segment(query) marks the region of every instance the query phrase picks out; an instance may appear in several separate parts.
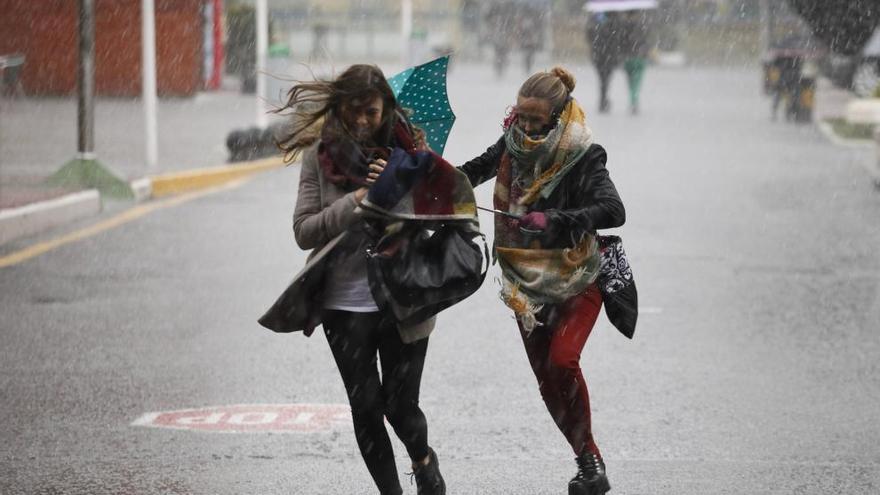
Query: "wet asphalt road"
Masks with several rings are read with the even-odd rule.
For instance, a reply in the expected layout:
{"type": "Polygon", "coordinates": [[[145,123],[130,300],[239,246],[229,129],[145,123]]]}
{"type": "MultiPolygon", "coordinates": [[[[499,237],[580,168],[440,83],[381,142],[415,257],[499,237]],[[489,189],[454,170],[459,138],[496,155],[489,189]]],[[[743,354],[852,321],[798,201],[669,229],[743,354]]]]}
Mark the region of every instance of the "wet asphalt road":
{"type": "MultiPolygon", "coordinates": [[[[871,153],[830,145],[816,129],[769,122],[769,103],[760,96],[758,73],[750,70],[653,70],[647,74],[643,115],[633,119],[625,110],[622,73],[617,75],[612,115],[595,114],[595,79],[587,67],[576,67],[580,82],[574,94],[584,102],[596,139],[609,149],[609,168],[627,207],[628,223],[619,230],[634,265],[643,312],[634,341],[626,341],[602,316],[582,358],[593,404],[594,428],[616,494],[872,494],[880,492],[880,336],[880,198],[861,165],[871,153]]],[[[317,433],[212,433],[131,426],[145,412],[238,404],[345,403],[345,394],[323,336],[273,335],[254,322],[305,261],[289,230],[299,170],[292,167],[262,175],[242,186],[155,211],[111,230],[0,271],[0,419],[0,493],[375,494],[348,425],[317,433]]],[[[570,451],[542,405],[511,317],[496,297],[495,266],[478,294],[442,314],[429,346],[421,401],[451,494],[562,494],[575,469],[570,451]]],[[[459,118],[447,148],[447,158],[456,164],[481,152],[498,137],[504,107],[513,102],[519,76],[497,83],[486,68],[460,66],[451,74],[450,93],[459,118]]],[[[404,448],[395,440],[403,487],[412,494],[404,448]]],[[[52,234],[0,247],[0,255],[48,238],[52,234]]],[[[491,185],[478,189],[478,202],[491,203],[491,185]]],[[[490,217],[480,217],[489,233],[490,217]]]]}

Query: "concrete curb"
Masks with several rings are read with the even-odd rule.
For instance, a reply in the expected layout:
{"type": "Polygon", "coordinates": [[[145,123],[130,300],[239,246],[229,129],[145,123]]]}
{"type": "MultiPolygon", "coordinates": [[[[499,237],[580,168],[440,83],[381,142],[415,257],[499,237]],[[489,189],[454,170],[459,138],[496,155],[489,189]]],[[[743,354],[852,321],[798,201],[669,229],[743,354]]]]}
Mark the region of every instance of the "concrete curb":
{"type": "Polygon", "coordinates": [[[35,203],[16,208],[0,210],[0,246],[14,239],[34,234],[78,220],[95,215],[102,210],[102,205],[100,193],[94,189],[71,194],[50,200],[35,203]]]}
{"type": "MultiPolygon", "coordinates": [[[[0,246],[14,239],[40,233],[53,228],[100,213],[102,209],[102,200],[98,190],[88,190],[16,208],[0,210],[0,246]]],[[[281,157],[272,157],[264,159],[228,165],[158,175],[135,180],[130,183],[137,202],[218,186],[243,177],[285,166],[281,157]]]]}
{"type": "MultiPolygon", "coordinates": [[[[837,146],[845,147],[853,149],[870,149],[879,146],[871,140],[859,140],[842,138],[837,135],[830,124],[824,121],[816,121],[815,124],[822,134],[832,143],[837,146]]],[[[872,181],[874,187],[880,189],[880,170],[874,165],[864,162],[860,162],[861,167],[867,172],[872,181]]]]}
{"type": "Polygon", "coordinates": [[[875,145],[872,140],[852,139],[841,138],[835,133],[831,125],[824,121],[815,121],[816,124],[821,133],[825,135],[825,137],[835,145],[853,148],[869,148],[875,145]]]}
{"type": "Polygon", "coordinates": [[[269,158],[236,164],[159,175],[148,178],[150,182],[150,192],[149,197],[156,198],[217,186],[242,177],[284,166],[283,158],[278,157],[269,158]]]}
{"type": "Polygon", "coordinates": [[[134,194],[134,198],[136,202],[142,202],[151,198],[152,192],[152,184],[149,178],[136,179],[129,184],[134,194]]]}

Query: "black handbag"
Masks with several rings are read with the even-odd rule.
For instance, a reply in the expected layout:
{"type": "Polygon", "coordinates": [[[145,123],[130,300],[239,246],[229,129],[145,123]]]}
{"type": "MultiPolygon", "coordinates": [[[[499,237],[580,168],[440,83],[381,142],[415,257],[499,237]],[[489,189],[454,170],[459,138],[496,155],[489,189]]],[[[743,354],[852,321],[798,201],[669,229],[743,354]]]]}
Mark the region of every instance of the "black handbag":
{"type": "Polygon", "coordinates": [[[638,300],[636,286],[631,267],[623,247],[621,237],[612,235],[604,236],[597,236],[602,260],[597,282],[602,296],[606,314],[613,325],[625,336],[632,339],[634,334],[638,315],[638,300]]]}
{"type": "Polygon", "coordinates": [[[472,224],[465,222],[451,222],[435,225],[418,222],[407,222],[402,230],[379,238],[367,251],[368,276],[372,295],[379,305],[389,307],[398,322],[403,325],[412,325],[422,322],[471,295],[480,287],[488,270],[489,253],[485,238],[472,224]]]}

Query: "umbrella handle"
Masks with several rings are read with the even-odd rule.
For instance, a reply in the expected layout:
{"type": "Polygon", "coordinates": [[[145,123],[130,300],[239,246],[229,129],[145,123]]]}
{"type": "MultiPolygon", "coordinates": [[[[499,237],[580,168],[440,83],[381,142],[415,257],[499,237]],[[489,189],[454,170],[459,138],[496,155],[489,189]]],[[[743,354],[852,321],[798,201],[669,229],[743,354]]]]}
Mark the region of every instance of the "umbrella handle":
{"type": "Polygon", "coordinates": [[[515,219],[519,220],[523,217],[521,215],[517,215],[509,212],[477,206],[477,208],[485,211],[515,219]]]}

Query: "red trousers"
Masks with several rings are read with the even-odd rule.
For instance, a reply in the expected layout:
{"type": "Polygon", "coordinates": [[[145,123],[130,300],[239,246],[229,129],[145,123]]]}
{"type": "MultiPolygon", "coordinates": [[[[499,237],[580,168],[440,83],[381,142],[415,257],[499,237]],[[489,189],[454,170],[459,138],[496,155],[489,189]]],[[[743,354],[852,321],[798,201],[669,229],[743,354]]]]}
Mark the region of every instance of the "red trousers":
{"type": "Polygon", "coordinates": [[[542,325],[537,327],[529,334],[523,331],[523,326],[519,324],[521,335],[530,364],[537,379],[541,395],[553,419],[577,455],[590,452],[602,458],[591,431],[591,418],[588,389],[579,364],[581,353],[593,328],[601,308],[602,300],[599,290],[594,284],[585,292],[559,305],[546,305],[537,316],[542,325]]]}

